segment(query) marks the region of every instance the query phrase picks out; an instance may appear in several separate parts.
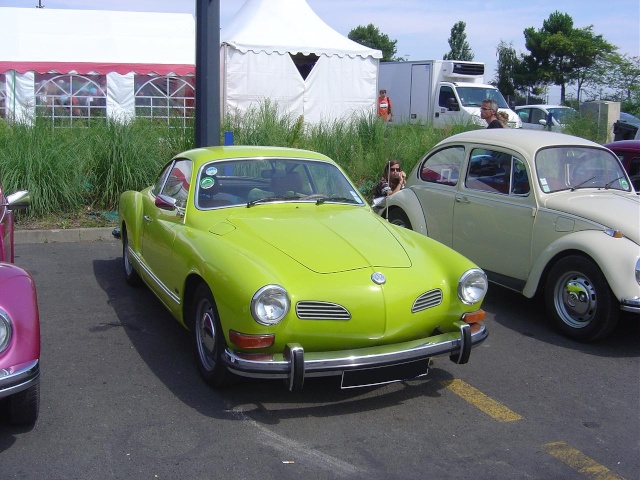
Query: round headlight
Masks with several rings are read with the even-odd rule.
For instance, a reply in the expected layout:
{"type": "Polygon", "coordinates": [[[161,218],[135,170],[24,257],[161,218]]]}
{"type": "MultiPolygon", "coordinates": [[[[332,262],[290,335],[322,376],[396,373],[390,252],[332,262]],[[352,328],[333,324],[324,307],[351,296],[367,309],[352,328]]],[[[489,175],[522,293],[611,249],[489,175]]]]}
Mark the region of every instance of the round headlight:
{"type": "Polygon", "coordinates": [[[8,314],[0,309],[0,353],[6,349],[10,342],[12,334],[12,329],[10,320],[8,314]]]}
{"type": "Polygon", "coordinates": [[[256,292],[252,298],[251,307],[251,312],[256,322],[263,325],[274,325],[280,322],[288,312],[290,308],[290,301],[287,293],[285,289],[278,285],[267,285],[256,292]]]}
{"type": "Polygon", "coordinates": [[[461,301],[466,304],[473,304],[481,301],[484,297],[487,291],[488,285],[487,277],[483,271],[479,269],[472,269],[465,272],[461,277],[458,284],[458,295],[461,301]]]}

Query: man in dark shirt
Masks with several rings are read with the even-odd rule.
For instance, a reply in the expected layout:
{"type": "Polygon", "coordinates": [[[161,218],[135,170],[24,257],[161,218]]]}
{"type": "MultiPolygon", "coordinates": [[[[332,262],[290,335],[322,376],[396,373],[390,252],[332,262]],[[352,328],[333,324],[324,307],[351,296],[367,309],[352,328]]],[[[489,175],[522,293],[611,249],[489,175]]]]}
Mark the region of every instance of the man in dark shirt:
{"type": "Polygon", "coordinates": [[[481,118],[485,120],[488,124],[487,128],[503,128],[503,126],[496,116],[498,110],[498,106],[496,100],[486,100],[482,101],[481,108],[481,118]]]}

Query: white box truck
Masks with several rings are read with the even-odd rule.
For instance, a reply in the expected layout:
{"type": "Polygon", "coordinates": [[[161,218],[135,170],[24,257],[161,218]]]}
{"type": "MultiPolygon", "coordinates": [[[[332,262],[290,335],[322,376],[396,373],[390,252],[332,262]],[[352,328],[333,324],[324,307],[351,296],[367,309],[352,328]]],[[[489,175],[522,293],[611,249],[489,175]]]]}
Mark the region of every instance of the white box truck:
{"type": "Polygon", "coordinates": [[[395,122],[407,122],[423,124],[433,124],[437,129],[452,123],[471,123],[486,127],[486,123],[480,116],[481,102],[486,99],[496,100],[500,111],[505,111],[509,116],[509,126],[513,128],[522,128],[522,122],[516,113],[510,109],[502,94],[496,87],[484,83],[484,63],[464,61],[436,60],[389,62],[380,62],[378,84],[380,89],[385,89],[392,104],[392,110],[395,122]]]}

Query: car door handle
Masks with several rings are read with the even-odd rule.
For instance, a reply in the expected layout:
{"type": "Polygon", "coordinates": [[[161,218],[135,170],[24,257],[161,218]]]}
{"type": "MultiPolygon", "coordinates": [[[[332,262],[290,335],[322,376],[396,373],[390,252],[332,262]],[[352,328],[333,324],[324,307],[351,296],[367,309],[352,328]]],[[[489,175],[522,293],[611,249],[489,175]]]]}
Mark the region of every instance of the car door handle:
{"type": "Polygon", "coordinates": [[[152,220],[149,216],[145,215],[143,217],[146,222],[151,222],[152,220]]]}
{"type": "Polygon", "coordinates": [[[456,202],[461,203],[470,203],[469,199],[466,196],[456,195],[455,200],[456,202]]]}

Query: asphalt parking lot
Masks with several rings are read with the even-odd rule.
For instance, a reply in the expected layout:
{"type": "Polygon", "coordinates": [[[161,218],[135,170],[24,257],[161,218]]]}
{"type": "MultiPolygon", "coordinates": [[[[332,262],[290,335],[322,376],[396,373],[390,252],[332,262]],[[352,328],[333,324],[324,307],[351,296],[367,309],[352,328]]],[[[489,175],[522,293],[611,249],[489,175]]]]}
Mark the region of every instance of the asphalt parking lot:
{"type": "Polygon", "coordinates": [[[612,336],[600,343],[585,345],[560,337],[547,327],[541,306],[506,290],[492,287],[484,304],[490,336],[472,355],[468,365],[457,365],[439,357],[427,378],[372,388],[341,391],[333,380],[315,379],[306,383],[304,392],[291,394],[281,382],[247,380],[232,388],[216,391],[206,386],[197,375],[187,332],[179,326],[146,288],[132,289],[125,284],[121,270],[121,246],[105,231],[92,233],[104,240],[92,241],[68,241],[49,233],[46,241],[29,242],[17,235],[16,263],[31,272],[37,284],[42,328],[42,398],[40,419],[33,428],[14,428],[0,422],[0,478],[56,479],[121,478],[430,478],[635,479],[640,477],[640,384],[640,327],[633,318],[625,317],[612,336]]]}

